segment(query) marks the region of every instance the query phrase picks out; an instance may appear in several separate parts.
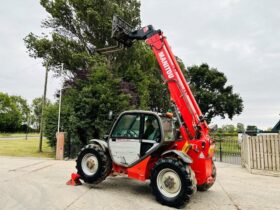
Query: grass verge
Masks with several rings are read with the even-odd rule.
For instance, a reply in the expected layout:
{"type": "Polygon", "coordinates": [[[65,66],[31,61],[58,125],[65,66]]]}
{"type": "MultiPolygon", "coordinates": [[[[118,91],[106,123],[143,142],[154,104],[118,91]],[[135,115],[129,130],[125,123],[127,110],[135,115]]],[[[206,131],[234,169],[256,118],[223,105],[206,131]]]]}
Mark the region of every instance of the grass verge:
{"type": "Polygon", "coordinates": [[[25,140],[23,137],[22,139],[12,140],[0,140],[0,156],[7,156],[28,157],[39,157],[52,158],[55,156],[53,151],[52,149],[47,143],[46,139],[43,140],[43,143],[42,148],[43,152],[39,153],[38,151],[39,145],[39,138],[37,139],[31,139],[25,140]]]}

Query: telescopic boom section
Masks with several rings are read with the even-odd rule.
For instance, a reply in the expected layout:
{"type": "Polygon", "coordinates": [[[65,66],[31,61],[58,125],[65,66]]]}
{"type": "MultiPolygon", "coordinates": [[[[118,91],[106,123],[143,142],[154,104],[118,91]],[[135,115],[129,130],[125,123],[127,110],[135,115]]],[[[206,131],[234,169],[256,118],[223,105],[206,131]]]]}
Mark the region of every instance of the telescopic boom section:
{"type": "Polygon", "coordinates": [[[113,28],[112,37],[127,47],[130,47],[133,43],[134,40],[146,40],[146,43],[150,45],[156,57],[161,69],[163,75],[170,91],[171,99],[176,105],[182,116],[184,123],[182,123],[180,128],[182,136],[185,140],[198,139],[208,134],[208,128],[207,124],[203,118],[201,111],[191,91],[171,49],[166,39],[163,34],[160,30],[156,30],[150,25],[142,28],[138,30],[133,30],[131,26],[126,23],[120,18],[115,16],[113,20],[113,28]]]}

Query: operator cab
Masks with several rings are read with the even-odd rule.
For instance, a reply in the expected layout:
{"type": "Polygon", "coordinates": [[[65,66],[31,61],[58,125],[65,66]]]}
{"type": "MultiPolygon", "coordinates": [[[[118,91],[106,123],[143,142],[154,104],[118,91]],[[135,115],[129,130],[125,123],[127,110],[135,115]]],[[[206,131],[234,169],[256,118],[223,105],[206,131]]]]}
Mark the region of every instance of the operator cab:
{"type": "Polygon", "coordinates": [[[108,144],[110,149],[109,150],[114,162],[120,165],[128,167],[133,165],[137,163],[149,155],[156,150],[161,146],[169,143],[175,140],[175,132],[174,121],[171,116],[171,118],[159,113],[148,111],[141,111],[138,110],[134,111],[127,111],[120,114],[120,115],[114,124],[109,136],[108,144]]]}

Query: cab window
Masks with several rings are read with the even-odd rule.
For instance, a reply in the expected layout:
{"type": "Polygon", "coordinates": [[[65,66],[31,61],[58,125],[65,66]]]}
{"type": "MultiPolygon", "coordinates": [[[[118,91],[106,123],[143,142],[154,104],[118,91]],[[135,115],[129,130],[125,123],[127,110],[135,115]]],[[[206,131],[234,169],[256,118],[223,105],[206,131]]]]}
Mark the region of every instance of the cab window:
{"type": "Polygon", "coordinates": [[[175,139],[175,134],[174,129],[175,131],[174,124],[172,121],[172,119],[164,117],[161,117],[162,123],[164,134],[164,140],[167,141],[171,141],[175,139]]]}
{"type": "Polygon", "coordinates": [[[151,115],[145,115],[144,122],[144,129],[143,138],[141,139],[154,140],[159,141],[161,137],[160,134],[160,128],[158,120],[155,116],[151,115]]]}
{"type": "Polygon", "coordinates": [[[119,119],[112,133],[112,137],[115,138],[139,138],[140,134],[140,115],[138,114],[126,114],[122,116],[121,115],[120,121],[119,119]]]}

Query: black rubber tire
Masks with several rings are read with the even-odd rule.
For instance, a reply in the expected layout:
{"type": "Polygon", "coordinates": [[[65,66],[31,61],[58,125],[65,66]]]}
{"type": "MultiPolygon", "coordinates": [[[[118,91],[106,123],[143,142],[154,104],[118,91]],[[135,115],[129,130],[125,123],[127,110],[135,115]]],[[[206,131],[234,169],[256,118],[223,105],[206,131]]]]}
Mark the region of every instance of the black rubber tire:
{"type": "Polygon", "coordinates": [[[169,206],[178,208],[185,205],[190,199],[191,195],[196,191],[196,181],[195,176],[191,168],[187,164],[183,164],[182,162],[177,159],[171,158],[163,158],[158,161],[155,165],[151,173],[150,184],[152,191],[156,198],[161,204],[169,206]],[[176,196],[171,198],[166,196],[161,193],[157,185],[157,177],[159,174],[161,170],[165,169],[167,168],[171,169],[176,172],[179,177],[181,181],[181,188],[179,194],[176,196]]]}
{"type": "Polygon", "coordinates": [[[205,191],[206,191],[212,187],[215,182],[216,178],[216,167],[213,161],[212,162],[212,176],[214,180],[213,183],[209,184],[205,183],[201,185],[197,185],[197,190],[202,192],[205,191]]]}
{"type": "Polygon", "coordinates": [[[106,177],[105,178],[111,174],[112,172],[112,162],[108,149],[105,154],[108,158],[108,161],[106,169],[106,177]]]}
{"type": "Polygon", "coordinates": [[[110,173],[112,169],[112,165],[111,160],[108,154],[109,153],[104,152],[98,145],[92,144],[90,144],[83,147],[78,155],[76,162],[76,166],[77,172],[80,176],[81,179],[86,183],[93,184],[97,184],[101,182],[106,179],[106,178],[110,173]],[[97,158],[99,167],[97,170],[95,174],[88,176],[90,175],[85,174],[82,168],[82,160],[84,156],[89,153],[93,154],[97,158]]]}

